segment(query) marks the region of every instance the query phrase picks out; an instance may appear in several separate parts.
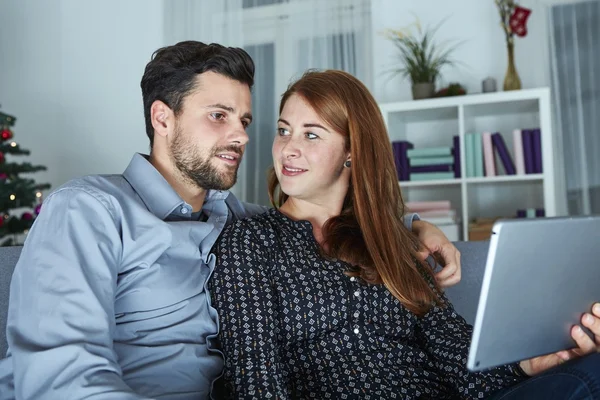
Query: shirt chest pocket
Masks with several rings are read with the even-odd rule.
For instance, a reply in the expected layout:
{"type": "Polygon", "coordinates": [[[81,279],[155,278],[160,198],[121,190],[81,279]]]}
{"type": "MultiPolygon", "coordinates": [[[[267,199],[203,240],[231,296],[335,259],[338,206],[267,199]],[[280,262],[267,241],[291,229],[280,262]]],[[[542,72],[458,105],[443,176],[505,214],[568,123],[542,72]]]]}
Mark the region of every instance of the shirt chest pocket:
{"type": "MultiPolygon", "coordinates": [[[[198,250],[190,249],[178,251],[174,248],[154,260],[147,260],[119,275],[115,303],[115,312],[117,316],[124,314],[164,309],[164,312],[170,312],[168,308],[205,291],[205,285],[212,269],[201,258],[198,250]]],[[[209,262],[214,260],[209,256],[209,262]]]]}

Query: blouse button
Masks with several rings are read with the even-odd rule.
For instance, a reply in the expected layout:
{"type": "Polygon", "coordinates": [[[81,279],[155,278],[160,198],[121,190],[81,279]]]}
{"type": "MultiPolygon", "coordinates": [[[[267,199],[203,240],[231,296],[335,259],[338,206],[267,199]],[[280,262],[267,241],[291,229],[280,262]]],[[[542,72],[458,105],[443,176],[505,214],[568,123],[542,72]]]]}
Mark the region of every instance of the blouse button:
{"type": "Polygon", "coordinates": [[[358,311],[354,313],[354,317],[357,318],[359,317],[359,312],[358,311]]]}
{"type": "Polygon", "coordinates": [[[359,333],[359,329],[357,328],[355,328],[354,331],[355,334],[358,334],[359,333]]]}
{"type": "Polygon", "coordinates": [[[359,292],[358,290],[354,292],[354,296],[357,297],[361,296],[360,295],[360,290],[359,292]]]}
{"type": "Polygon", "coordinates": [[[353,282],[357,281],[356,280],[356,277],[352,276],[351,278],[350,276],[350,281],[353,282]]]}

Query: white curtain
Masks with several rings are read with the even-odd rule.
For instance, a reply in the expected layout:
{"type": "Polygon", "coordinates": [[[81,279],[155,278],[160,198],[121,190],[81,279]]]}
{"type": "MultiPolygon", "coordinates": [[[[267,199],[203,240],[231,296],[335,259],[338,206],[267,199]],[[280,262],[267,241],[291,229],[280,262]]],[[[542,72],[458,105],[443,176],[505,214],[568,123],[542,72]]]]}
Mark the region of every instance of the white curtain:
{"type": "Polygon", "coordinates": [[[256,63],[255,85],[253,92],[253,109],[254,121],[249,130],[250,139],[238,177],[238,182],[232,190],[241,200],[268,205],[268,198],[266,180],[266,171],[272,164],[271,147],[275,131],[280,97],[289,84],[309,68],[333,68],[348,71],[363,81],[368,87],[372,88],[371,25],[371,0],[179,0],[165,2],[165,30],[168,44],[181,40],[196,40],[219,43],[245,48],[256,63]]]}
{"type": "Polygon", "coordinates": [[[562,133],[562,142],[569,214],[578,215],[600,214],[600,23],[600,1],[584,1],[552,6],[549,15],[550,47],[551,52],[552,88],[554,94],[558,127],[562,133]]]}

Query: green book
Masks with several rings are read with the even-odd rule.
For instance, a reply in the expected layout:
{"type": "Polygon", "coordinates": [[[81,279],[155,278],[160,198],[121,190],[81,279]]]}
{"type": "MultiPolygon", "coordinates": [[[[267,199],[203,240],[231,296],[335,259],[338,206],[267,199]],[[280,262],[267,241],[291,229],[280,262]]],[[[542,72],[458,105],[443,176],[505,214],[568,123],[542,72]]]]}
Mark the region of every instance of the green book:
{"type": "Polygon", "coordinates": [[[437,180],[454,179],[454,172],[434,172],[412,173],[409,176],[409,181],[416,181],[437,180]]]}
{"type": "Polygon", "coordinates": [[[409,160],[410,166],[417,166],[438,165],[445,165],[454,163],[454,156],[447,156],[445,157],[428,157],[410,158],[409,160]]]}
{"type": "Polygon", "coordinates": [[[428,148],[414,148],[407,151],[407,158],[420,157],[429,157],[448,156],[452,155],[452,147],[430,147],[428,148]]]}
{"type": "Polygon", "coordinates": [[[475,177],[474,162],[473,137],[473,134],[467,133],[469,134],[465,134],[465,150],[466,172],[466,177],[475,177]]]}

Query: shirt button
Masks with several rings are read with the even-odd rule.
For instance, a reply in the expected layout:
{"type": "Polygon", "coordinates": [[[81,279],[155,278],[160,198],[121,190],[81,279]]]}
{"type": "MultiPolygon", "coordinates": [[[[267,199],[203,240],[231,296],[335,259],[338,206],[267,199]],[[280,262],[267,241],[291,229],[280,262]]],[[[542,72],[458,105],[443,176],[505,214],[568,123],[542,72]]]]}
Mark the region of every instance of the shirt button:
{"type": "Polygon", "coordinates": [[[355,328],[354,331],[355,334],[358,334],[359,333],[359,329],[357,328],[355,328]]]}
{"type": "Polygon", "coordinates": [[[180,211],[181,211],[182,214],[186,214],[188,213],[188,209],[186,207],[182,207],[180,211]]]}
{"type": "Polygon", "coordinates": [[[358,311],[354,313],[354,317],[357,318],[359,317],[359,312],[358,311]]]}
{"type": "Polygon", "coordinates": [[[350,276],[350,281],[353,282],[357,281],[356,280],[356,277],[352,276],[351,278],[350,276]]]}
{"type": "Polygon", "coordinates": [[[360,296],[360,290],[359,292],[358,290],[354,292],[354,296],[356,297],[360,296]]]}

